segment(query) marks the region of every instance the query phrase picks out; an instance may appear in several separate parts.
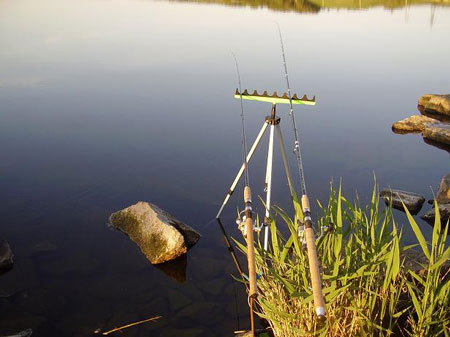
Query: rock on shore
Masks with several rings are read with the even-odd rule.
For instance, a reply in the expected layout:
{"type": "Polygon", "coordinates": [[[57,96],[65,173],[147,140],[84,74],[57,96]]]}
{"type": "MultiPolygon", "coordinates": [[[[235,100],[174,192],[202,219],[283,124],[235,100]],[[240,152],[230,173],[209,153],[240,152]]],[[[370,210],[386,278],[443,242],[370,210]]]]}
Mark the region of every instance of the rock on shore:
{"type": "Polygon", "coordinates": [[[404,119],[394,123],[392,126],[393,131],[403,133],[418,132],[416,133],[422,132],[425,127],[438,122],[438,121],[432,118],[422,115],[416,114],[404,119]]]}
{"type": "Polygon", "coordinates": [[[450,94],[444,95],[433,95],[430,94],[421,96],[418,102],[418,109],[422,115],[414,115],[394,123],[392,126],[392,130],[396,133],[415,133],[422,132],[422,135],[425,141],[445,146],[450,146],[450,94]]]}
{"type": "Polygon", "coordinates": [[[432,124],[425,126],[422,132],[424,138],[432,140],[436,142],[442,143],[450,145],[450,124],[443,123],[439,123],[437,124],[432,124]]]}
{"type": "MultiPolygon", "coordinates": [[[[439,214],[441,219],[441,223],[443,227],[444,226],[450,218],[450,203],[446,204],[438,204],[439,214]]],[[[434,208],[429,211],[420,217],[428,223],[433,226],[435,221],[435,210],[434,208]]]]}
{"type": "Polygon", "coordinates": [[[450,174],[447,174],[447,175],[443,177],[440,184],[438,193],[436,199],[437,202],[443,204],[450,203],[450,174]]]}
{"type": "Polygon", "coordinates": [[[154,204],[140,201],[134,205],[111,214],[109,221],[112,226],[120,230],[128,235],[132,241],[138,245],[142,252],[152,264],[158,264],[172,260],[184,254],[200,239],[201,235],[193,229],[180,221],[154,204]]]}
{"type": "Polygon", "coordinates": [[[13,254],[9,245],[7,241],[2,239],[0,239],[0,270],[5,270],[10,269],[13,265],[13,254]]]}
{"type": "Polygon", "coordinates": [[[402,202],[403,202],[412,215],[417,214],[420,210],[422,206],[425,201],[424,197],[418,194],[399,190],[389,189],[384,189],[380,192],[380,196],[388,206],[392,202],[392,207],[398,209],[402,211],[404,210],[402,202]]]}
{"type": "Polygon", "coordinates": [[[431,94],[426,94],[419,98],[418,105],[420,111],[426,111],[438,114],[450,116],[450,94],[443,95],[431,94]]]}
{"type": "MultiPolygon", "coordinates": [[[[446,174],[442,179],[440,184],[438,193],[435,199],[438,205],[439,213],[441,219],[441,223],[444,224],[449,220],[450,216],[450,174],[446,174]]],[[[428,201],[433,204],[433,208],[421,217],[421,218],[427,222],[431,225],[434,225],[435,217],[434,200],[428,201]]]]}

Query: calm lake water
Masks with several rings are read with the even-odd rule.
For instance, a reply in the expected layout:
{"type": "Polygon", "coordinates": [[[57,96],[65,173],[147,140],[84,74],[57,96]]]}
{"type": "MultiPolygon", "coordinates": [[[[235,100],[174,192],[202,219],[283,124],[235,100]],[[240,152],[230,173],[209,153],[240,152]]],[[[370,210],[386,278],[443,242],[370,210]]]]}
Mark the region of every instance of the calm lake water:
{"type": "MultiPolygon", "coordinates": [[[[231,336],[234,330],[248,328],[246,300],[242,287],[229,276],[235,272],[214,217],[241,161],[239,103],[232,98],[237,83],[232,52],[238,56],[244,88],[284,92],[285,86],[276,21],[283,31],[293,92],[317,96],[317,106],[296,108],[309,196],[326,202],[330,180],[338,181],[342,176],[344,193],[352,199],[356,192],[365,201],[372,190],[374,171],[380,186],[405,189],[431,197],[443,175],[450,172],[449,152],[424,143],[419,135],[394,135],[390,124],[416,112],[417,99],[424,93],[450,93],[450,43],[450,8],[446,4],[339,2],[326,1],[291,3],[279,1],[266,9],[264,1],[238,6],[201,2],[114,0],[1,0],[0,13],[0,237],[8,240],[15,254],[14,269],[0,276],[0,335],[32,327],[35,336],[90,336],[98,328],[106,330],[160,314],[163,319],[123,331],[122,336],[231,336]],[[188,255],[186,282],[180,283],[148,263],[137,247],[124,235],[107,227],[108,215],[139,200],[151,201],[200,231],[204,236],[188,255]]],[[[271,106],[257,102],[245,104],[248,140],[252,142],[271,106]]],[[[289,208],[289,199],[279,153],[275,156],[273,201],[289,208]]],[[[262,194],[267,137],[250,166],[254,194],[262,194]]],[[[242,204],[240,188],[224,213],[224,222],[231,235],[240,237],[234,225],[235,208],[242,204]]],[[[292,148],[292,134],[285,105],[278,108],[286,144],[292,148]]],[[[431,228],[419,219],[427,235],[431,228]]],[[[399,222],[405,221],[400,212],[394,213],[399,222]]],[[[413,240],[407,231],[405,241],[413,240]]]]}

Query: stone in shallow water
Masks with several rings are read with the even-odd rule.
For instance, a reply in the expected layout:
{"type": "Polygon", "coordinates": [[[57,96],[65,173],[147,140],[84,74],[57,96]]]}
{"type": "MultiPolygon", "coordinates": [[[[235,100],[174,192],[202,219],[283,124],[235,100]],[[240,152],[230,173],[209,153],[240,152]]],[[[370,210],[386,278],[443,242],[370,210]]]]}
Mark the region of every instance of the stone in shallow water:
{"type": "Polygon", "coordinates": [[[443,204],[450,203],[450,174],[448,174],[442,178],[439,189],[436,199],[437,202],[443,204]]]}
{"type": "Polygon", "coordinates": [[[427,126],[431,124],[438,123],[438,121],[432,118],[422,115],[413,115],[409,117],[394,123],[392,126],[393,131],[397,133],[407,133],[414,132],[418,133],[422,131],[427,126]]]}
{"type": "Polygon", "coordinates": [[[7,241],[2,239],[0,239],[0,271],[2,270],[6,270],[12,268],[13,264],[13,254],[9,245],[7,241]]]}
{"type": "Polygon", "coordinates": [[[426,94],[419,98],[418,104],[419,110],[427,111],[431,111],[437,113],[437,114],[448,115],[450,116],[450,94],[442,95],[430,94],[426,94]]]}
{"type": "Polygon", "coordinates": [[[167,289],[166,292],[171,312],[176,312],[181,309],[187,306],[193,302],[190,298],[185,295],[181,290],[175,289],[167,289]]]}
{"type": "Polygon", "coordinates": [[[380,196],[388,206],[392,200],[392,207],[402,211],[404,210],[402,202],[403,202],[409,211],[413,214],[417,214],[420,210],[422,206],[425,201],[424,197],[418,194],[399,190],[389,189],[384,189],[380,192],[380,196]]]}
{"type": "MultiPolygon", "coordinates": [[[[450,216],[450,203],[446,204],[438,204],[440,219],[441,217],[441,224],[443,225],[449,220],[450,216]]],[[[432,209],[422,216],[420,217],[428,223],[433,226],[435,221],[435,209],[432,209]]]]}
{"type": "Polygon", "coordinates": [[[428,125],[423,129],[422,134],[424,138],[432,140],[436,142],[450,145],[450,124],[444,123],[439,123],[437,124],[428,125]]]}
{"type": "Polygon", "coordinates": [[[110,224],[128,235],[139,247],[143,253],[152,264],[157,264],[166,262],[174,259],[184,254],[200,239],[201,235],[189,226],[181,222],[174,217],[157,206],[149,203],[140,201],[134,205],[114,213],[110,217],[110,224]]]}

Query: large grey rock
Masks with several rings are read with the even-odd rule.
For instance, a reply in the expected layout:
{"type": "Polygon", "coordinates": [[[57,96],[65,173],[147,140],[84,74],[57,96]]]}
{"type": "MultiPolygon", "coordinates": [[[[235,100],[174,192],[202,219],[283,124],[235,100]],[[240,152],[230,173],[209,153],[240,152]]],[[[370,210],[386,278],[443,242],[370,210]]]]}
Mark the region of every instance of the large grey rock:
{"type": "Polygon", "coordinates": [[[433,112],[439,114],[450,116],[450,94],[443,95],[427,94],[420,97],[418,102],[419,110],[424,111],[433,112]]]}
{"type": "Polygon", "coordinates": [[[422,134],[424,138],[432,140],[436,142],[450,145],[450,124],[444,123],[439,123],[435,124],[431,124],[427,126],[425,126],[422,132],[422,134]]]}
{"type": "Polygon", "coordinates": [[[436,199],[437,203],[443,204],[450,203],[450,174],[447,174],[447,175],[443,177],[440,184],[438,193],[436,199]]]}
{"type": "Polygon", "coordinates": [[[110,217],[110,224],[114,227],[126,233],[139,247],[143,253],[152,264],[158,264],[172,260],[186,253],[188,249],[194,245],[199,239],[201,235],[189,226],[181,222],[168,213],[164,211],[157,206],[149,203],[140,201],[134,205],[114,213],[110,217]]]}
{"type": "Polygon", "coordinates": [[[13,334],[5,335],[1,335],[0,337],[28,337],[32,335],[32,329],[27,329],[13,334]]]}
{"type": "Polygon", "coordinates": [[[423,115],[418,115],[416,114],[404,119],[394,123],[392,126],[393,131],[399,133],[422,132],[425,127],[438,122],[437,120],[423,115]]]}
{"type": "Polygon", "coordinates": [[[13,265],[13,254],[9,245],[7,241],[2,239],[0,239],[0,270],[5,270],[10,269],[13,265]]]}
{"type": "MultiPolygon", "coordinates": [[[[444,225],[449,220],[450,216],[450,203],[448,204],[438,204],[439,213],[441,220],[441,224],[444,225]]],[[[435,209],[432,209],[422,216],[420,217],[428,223],[433,226],[435,221],[435,209]]]]}
{"type": "Polygon", "coordinates": [[[403,202],[411,214],[417,214],[420,210],[422,206],[425,201],[424,197],[418,194],[399,190],[389,189],[384,189],[380,192],[380,196],[388,206],[392,202],[392,207],[403,211],[404,210],[402,202],[403,202]]]}

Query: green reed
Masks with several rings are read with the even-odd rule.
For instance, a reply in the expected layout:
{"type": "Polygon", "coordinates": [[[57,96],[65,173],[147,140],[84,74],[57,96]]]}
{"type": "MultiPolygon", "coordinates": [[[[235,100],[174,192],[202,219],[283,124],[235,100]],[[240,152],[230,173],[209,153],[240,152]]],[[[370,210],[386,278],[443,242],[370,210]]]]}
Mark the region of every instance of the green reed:
{"type": "Polygon", "coordinates": [[[405,207],[409,222],[418,240],[422,251],[426,258],[426,263],[422,264],[423,268],[423,272],[419,273],[409,270],[410,280],[406,281],[409,295],[412,302],[415,313],[408,316],[408,322],[411,327],[409,334],[412,336],[450,336],[450,268],[443,268],[444,264],[449,261],[450,255],[450,247],[446,247],[446,243],[449,223],[442,227],[437,203],[435,201],[435,222],[433,230],[431,243],[427,243],[419,227],[407,209],[405,207]]]}
{"type": "MultiPolygon", "coordinates": [[[[442,230],[438,215],[431,243],[426,242],[423,235],[411,215],[407,212],[409,222],[429,263],[423,267],[424,272],[418,273],[407,269],[405,262],[405,252],[414,247],[401,244],[402,231],[392,217],[392,207],[379,210],[379,193],[375,186],[369,206],[361,207],[358,200],[352,204],[331,185],[328,205],[319,204],[322,215],[317,221],[318,229],[332,222],[332,229],[316,240],[319,259],[322,266],[323,291],[327,305],[327,319],[325,323],[319,322],[314,313],[312,290],[310,286],[308,258],[306,248],[297,232],[297,220],[303,219],[298,199],[294,198],[294,220],[279,208],[274,208],[271,218],[271,242],[269,251],[265,253],[260,245],[256,247],[257,270],[261,274],[258,284],[260,291],[258,302],[260,309],[259,316],[268,322],[276,336],[387,336],[391,335],[432,336],[449,336],[450,305],[450,284],[448,275],[443,274],[443,267],[450,254],[450,248],[445,249],[448,227],[442,230]],[[288,228],[282,233],[279,229],[283,223],[288,228]]],[[[245,253],[245,246],[237,242],[240,249],[245,253]]]]}

